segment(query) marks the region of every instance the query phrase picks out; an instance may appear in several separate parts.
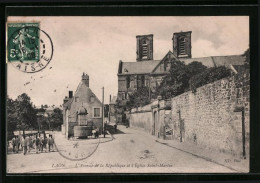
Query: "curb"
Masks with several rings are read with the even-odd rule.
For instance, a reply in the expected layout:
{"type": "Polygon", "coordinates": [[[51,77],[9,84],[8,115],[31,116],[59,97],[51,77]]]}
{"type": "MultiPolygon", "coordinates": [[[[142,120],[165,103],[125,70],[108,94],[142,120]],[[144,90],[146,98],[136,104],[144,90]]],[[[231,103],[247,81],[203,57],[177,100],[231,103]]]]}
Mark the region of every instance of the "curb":
{"type": "Polygon", "coordinates": [[[223,166],[239,173],[244,173],[244,172],[237,170],[229,166],[225,165],[222,164],[214,160],[207,157],[198,155],[184,150],[170,145],[168,143],[164,143],[157,140],[154,141],[156,142],[167,146],[178,150],[192,155],[196,157],[201,158],[207,161],[223,166]]]}

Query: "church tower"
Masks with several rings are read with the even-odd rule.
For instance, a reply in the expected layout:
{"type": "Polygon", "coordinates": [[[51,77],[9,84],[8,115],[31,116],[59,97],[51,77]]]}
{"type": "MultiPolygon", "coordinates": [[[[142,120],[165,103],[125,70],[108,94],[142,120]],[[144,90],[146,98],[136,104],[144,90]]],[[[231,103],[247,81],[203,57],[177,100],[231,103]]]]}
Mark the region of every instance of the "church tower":
{"type": "Polygon", "coordinates": [[[192,57],[191,50],[191,31],[187,31],[189,32],[182,32],[174,33],[173,36],[172,41],[173,39],[173,51],[174,55],[180,58],[190,58],[192,57]]]}
{"type": "Polygon", "coordinates": [[[137,62],[144,61],[153,60],[153,35],[151,34],[149,35],[140,35],[136,36],[137,40],[137,49],[136,54],[137,52],[137,59],[136,57],[137,62]]]}

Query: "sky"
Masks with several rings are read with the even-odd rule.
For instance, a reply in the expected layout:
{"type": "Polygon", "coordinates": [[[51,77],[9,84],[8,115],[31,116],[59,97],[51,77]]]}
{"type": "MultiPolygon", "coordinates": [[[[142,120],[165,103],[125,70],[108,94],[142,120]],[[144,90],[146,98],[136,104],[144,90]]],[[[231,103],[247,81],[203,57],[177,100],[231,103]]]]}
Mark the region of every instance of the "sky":
{"type": "Polygon", "coordinates": [[[40,22],[40,28],[50,35],[52,40],[54,49],[53,58],[47,67],[40,72],[32,73],[25,73],[18,70],[10,63],[7,64],[7,92],[8,96],[14,99],[19,95],[26,92],[31,98],[32,102],[37,106],[44,104],[58,106],[62,104],[64,97],[68,95],[69,90],[75,91],[80,81],[83,72],[87,73],[90,78],[90,87],[99,99],[102,100],[102,88],[104,85],[104,99],[105,103],[109,103],[109,95],[117,96],[117,76],[118,67],[120,59],[124,62],[136,62],[136,35],[140,35],[153,34],[154,59],[159,60],[163,58],[169,50],[172,51],[172,37],[174,32],[187,31],[192,31],[192,58],[200,57],[243,54],[246,49],[249,48],[249,17],[245,16],[191,17],[178,17],[174,16],[154,17],[149,16],[137,17],[105,17],[101,16],[97,17],[63,17],[8,17],[8,22],[40,22]]]}

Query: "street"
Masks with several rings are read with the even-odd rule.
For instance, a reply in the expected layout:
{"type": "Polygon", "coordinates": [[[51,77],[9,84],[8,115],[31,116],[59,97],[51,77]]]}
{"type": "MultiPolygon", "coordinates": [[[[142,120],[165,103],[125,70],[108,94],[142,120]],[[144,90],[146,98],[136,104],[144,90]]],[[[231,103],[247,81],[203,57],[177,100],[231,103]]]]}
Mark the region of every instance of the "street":
{"type": "MultiPolygon", "coordinates": [[[[99,144],[97,138],[93,142],[89,140],[90,143],[85,144],[84,148],[79,149],[77,153],[82,155],[82,160],[78,160],[71,156],[71,154],[66,154],[63,152],[44,152],[40,154],[32,153],[25,155],[21,153],[17,154],[7,154],[7,172],[10,173],[217,173],[235,173],[235,171],[226,167],[214,163],[198,157],[156,142],[154,137],[142,131],[122,126],[118,126],[118,132],[112,136],[108,135],[106,139],[101,139],[99,144]],[[87,155],[83,155],[84,152],[87,155]]],[[[55,139],[58,147],[63,145],[60,141],[61,132],[56,132],[57,140],[55,139]]],[[[67,145],[64,149],[69,152],[76,146],[67,145]]],[[[85,143],[82,139],[81,144],[85,143]]]]}

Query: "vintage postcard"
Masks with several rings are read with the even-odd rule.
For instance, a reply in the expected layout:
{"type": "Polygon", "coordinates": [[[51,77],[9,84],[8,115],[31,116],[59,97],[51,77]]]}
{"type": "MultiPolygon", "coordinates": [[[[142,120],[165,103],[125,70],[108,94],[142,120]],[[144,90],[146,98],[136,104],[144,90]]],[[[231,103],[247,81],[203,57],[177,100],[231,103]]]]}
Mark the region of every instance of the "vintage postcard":
{"type": "Polygon", "coordinates": [[[26,17],[8,16],[6,24],[6,61],[7,65],[6,138],[6,169],[8,174],[49,173],[245,173],[249,172],[250,146],[250,79],[249,16],[83,16],[30,16],[26,17]]]}

